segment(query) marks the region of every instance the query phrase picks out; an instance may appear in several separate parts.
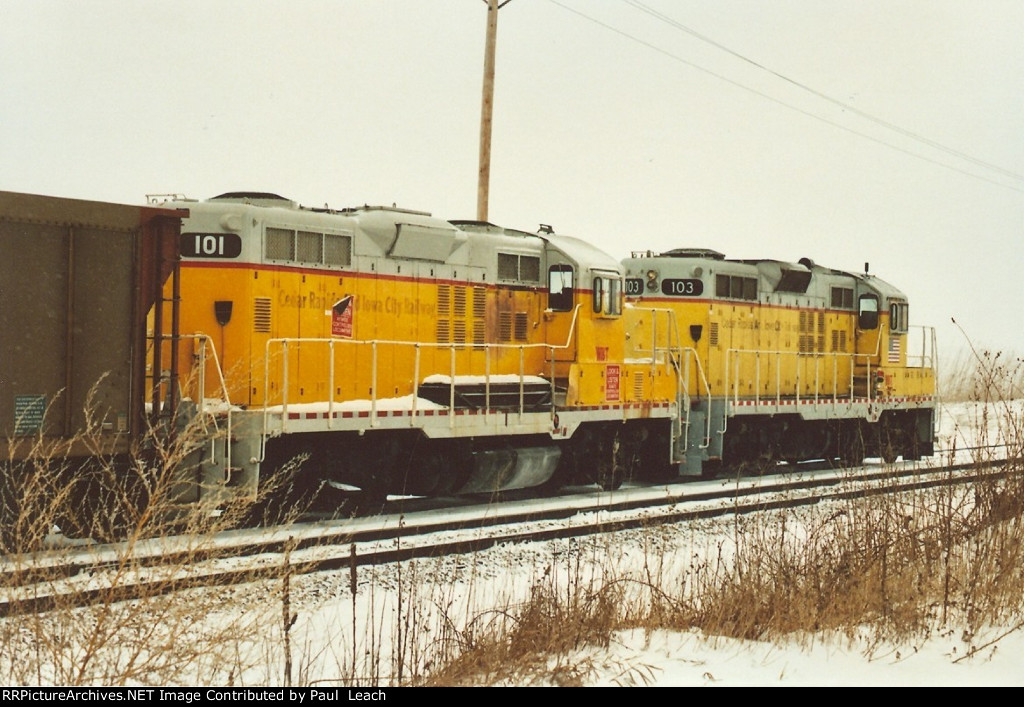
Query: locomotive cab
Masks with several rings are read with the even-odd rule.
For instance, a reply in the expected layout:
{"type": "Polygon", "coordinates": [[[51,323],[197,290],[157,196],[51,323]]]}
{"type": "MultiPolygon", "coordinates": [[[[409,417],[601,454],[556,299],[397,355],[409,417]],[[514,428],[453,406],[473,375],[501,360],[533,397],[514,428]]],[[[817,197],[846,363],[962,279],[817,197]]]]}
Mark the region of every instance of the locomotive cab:
{"type": "Polygon", "coordinates": [[[547,234],[540,236],[545,239],[548,267],[547,306],[543,313],[554,360],[553,373],[557,388],[562,392],[561,403],[569,406],[594,405],[620,400],[620,393],[615,383],[609,384],[607,365],[622,362],[624,333],[622,315],[624,300],[620,265],[604,253],[584,242],[571,237],[547,234]]]}

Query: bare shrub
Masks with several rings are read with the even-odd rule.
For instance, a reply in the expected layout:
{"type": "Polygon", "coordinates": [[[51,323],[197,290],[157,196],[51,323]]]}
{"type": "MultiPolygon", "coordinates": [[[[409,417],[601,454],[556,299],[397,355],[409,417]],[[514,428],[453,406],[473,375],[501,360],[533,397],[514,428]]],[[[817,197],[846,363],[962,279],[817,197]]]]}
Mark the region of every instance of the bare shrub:
{"type": "MultiPolygon", "coordinates": [[[[249,513],[249,503],[195,500],[196,466],[211,439],[202,419],[193,419],[181,429],[150,429],[129,454],[105,448],[98,421],[91,419],[74,441],[36,437],[20,462],[10,458],[1,476],[7,484],[8,517],[4,518],[6,553],[0,556],[0,597],[14,612],[0,620],[0,683],[80,685],[265,684],[273,668],[266,663],[267,627],[272,620],[274,603],[258,602],[241,611],[226,598],[237,592],[268,591],[255,585],[246,589],[169,591],[211,551],[216,533],[237,526],[249,513]],[[122,589],[143,582],[147,588],[144,598],[122,601],[122,589]],[[45,611],[19,612],[19,602],[42,601],[45,611]],[[152,555],[173,552],[174,562],[169,565],[147,561],[152,555]],[[62,567],[79,565],[96,566],[89,574],[68,574],[62,567]],[[65,534],[52,533],[58,526],[65,534]]],[[[288,567],[269,567],[266,572],[269,591],[277,593],[278,578],[288,567]]],[[[292,465],[275,480],[285,484],[298,467],[292,465]]],[[[269,483],[261,493],[276,491],[269,483]]],[[[280,658],[277,645],[271,651],[280,658]]]]}

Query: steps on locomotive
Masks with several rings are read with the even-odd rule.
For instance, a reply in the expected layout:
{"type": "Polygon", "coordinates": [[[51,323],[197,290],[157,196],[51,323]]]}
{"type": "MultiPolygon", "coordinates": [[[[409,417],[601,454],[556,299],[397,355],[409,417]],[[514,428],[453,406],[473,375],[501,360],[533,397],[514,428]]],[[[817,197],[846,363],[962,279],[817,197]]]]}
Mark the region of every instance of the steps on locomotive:
{"type": "Polygon", "coordinates": [[[870,374],[869,369],[866,365],[859,363],[855,365],[853,379],[853,397],[867,397],[873,392],[871,387],[873,378],[870,374]]]}
{"type": "MultiPolygon", "coordinates": [[[[549,381],[531,381],[519,382],[504,381],[487,383],[483,382],[456,382],[454,386],[454,408],[459,409],[474,409],[519,410],[521,400],[524,411],[542,411],[550,408],[552,401],[552,388],[549,381]]],[[[418,396],[448,408],[452,402],[452,384],[445,382],[425,382],[418,387],[418,396]]]]}
{"type": "Polygon", "coordinates": [[[256,415],[229,414],[227,410],[222,409],[206,413],[206,431],[207,441],[193,451],[193,463],[199,474],[198,494],[206,498],[213,498],[225,501],[241,498],[255,499],[259,482],[259,461],[262,437],[261,432],[262,420],[256,415]]]}
{"type": "Polygon", "coordinates": [[[683,425],[681,420],[676,420],[677,430],[673,442],[673,461],[679,463],[679,475],[686,477],[698,477],[702,475],[704,462],[709,459],[707,448],[709,444],[704,435],[707,411],[703,409],[697,409],[690,412],[688,425],[683,425]]]}

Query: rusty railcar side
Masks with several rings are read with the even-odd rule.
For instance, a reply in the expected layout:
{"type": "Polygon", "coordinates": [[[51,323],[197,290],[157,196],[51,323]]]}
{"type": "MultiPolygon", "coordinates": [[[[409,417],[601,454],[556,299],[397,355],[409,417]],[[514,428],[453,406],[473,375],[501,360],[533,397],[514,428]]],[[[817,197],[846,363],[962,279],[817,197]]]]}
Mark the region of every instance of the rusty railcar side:
{"type": "MultiPolygon", "coordinates": [[[[84,456],[99,448],[106,454],[126,453],[147,427],[146,400],[155,387],[158,400],[166,411],[175,399],[159,401],[159,388],[147,370],[147,316],[154,304],[162,303],[164,283],[176,273],[182,211],[60,198],[0,191],[0,459],[16,461],[59,442],[68,456],[84,456]]],[[[160,322],[154,334],[165,337],[177,337],[175,316],[160,322]]],[[[158,372],[174,379],[176,362],[161,362],[158,372]]],[[[156,308],[173,312],[174,306],[156,308]]]]}

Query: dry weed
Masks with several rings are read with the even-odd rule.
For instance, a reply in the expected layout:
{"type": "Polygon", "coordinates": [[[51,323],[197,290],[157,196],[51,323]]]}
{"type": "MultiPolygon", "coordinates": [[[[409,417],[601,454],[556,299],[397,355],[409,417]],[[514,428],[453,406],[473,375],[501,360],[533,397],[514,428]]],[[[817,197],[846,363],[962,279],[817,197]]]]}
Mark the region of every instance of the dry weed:
{"type": "MultiPolygon", "coordinates": [[[[239,524],[249,509],[243,504],[194,501],[197,466],[211,440],[198,419],[173,434],[152,429],[129,455],[104,447],[99,422],[89,418],[85,429],[74,440],[19,438],[0,475],[5,486],[4,551],[0,556],[0,599],[8,602],[48,598],[52,608],[39,613],[10,615],[0,620],[0,683],[8,685],[118,685],[213,684],[264,684],[269,668],[257,647],[265,644],[271,608],[267,603],[241,612],[224,601],[230,590],[166,593],[166,588],[186,574],[212,545],[215,533],[239,524]],[[148,583],[147,597],[131,601],[119,600],[121,589],[142,579],[148,583]],[[175,552],[176,561],[170,566],[147,564],[146,557],[167,550],[175,552]],[[70,563],[93,566],[98,559],[103,562],[88,574],[69,575],[58,568],[70,563]],[[85,594],[99,591],[99,600],[83,601],[85,594]],[[53,534],[56,525],[64,534],[53,534]]],[[[285,567],[267,569],[268,582],[288,571],[285,567]]]]}

